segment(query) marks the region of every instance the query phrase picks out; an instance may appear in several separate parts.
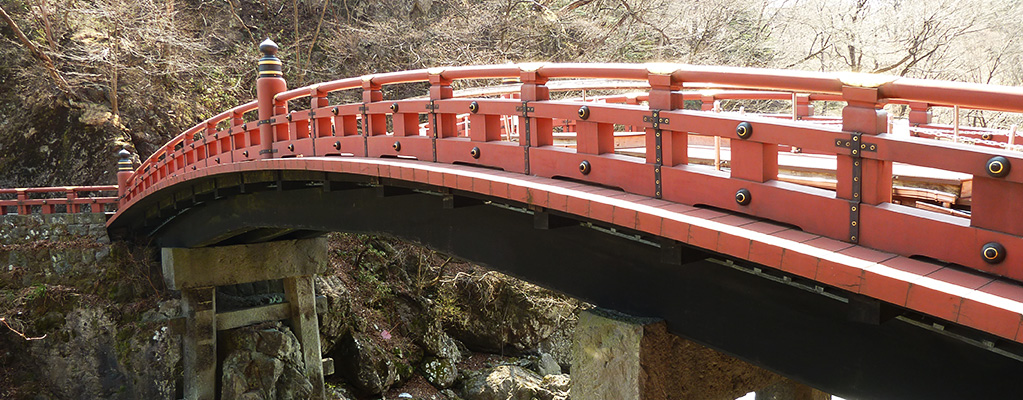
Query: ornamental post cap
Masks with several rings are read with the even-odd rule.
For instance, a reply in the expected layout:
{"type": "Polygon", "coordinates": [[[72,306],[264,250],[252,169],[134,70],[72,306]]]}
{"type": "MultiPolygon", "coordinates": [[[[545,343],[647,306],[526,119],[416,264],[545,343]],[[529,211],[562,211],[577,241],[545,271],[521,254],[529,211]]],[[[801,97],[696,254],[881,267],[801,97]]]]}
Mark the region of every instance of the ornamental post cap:
{"type": "Polygon", "coordinates": [[[267,56],[274,56],[279,48],[277,44],[268,38],[262,42],[259,46],[259,50],[267,56]]]}
{"type": "Polygon", "coordinates": [[[131,153],[125,149],[123,149],[118,152],[119,159],[120,161],[129,160],[131,156],[131,153]]]}

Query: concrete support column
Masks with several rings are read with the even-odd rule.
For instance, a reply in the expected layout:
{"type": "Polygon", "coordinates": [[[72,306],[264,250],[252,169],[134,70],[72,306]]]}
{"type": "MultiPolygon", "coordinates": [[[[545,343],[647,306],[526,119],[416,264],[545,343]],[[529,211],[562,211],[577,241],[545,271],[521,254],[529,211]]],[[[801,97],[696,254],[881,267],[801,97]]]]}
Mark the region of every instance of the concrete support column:
{"type": "Polygon", "coordinates": [[[185,397],[190,400],[215,400],[217,391],[217,368],[216,331],[267,321],[289,319],[294,333],[300,342],[306,373],[313,386],[312,398],[324,399],[324,376],[316,311],[313,275],[323,272],[327,263],[327,243],[325,237],[312,239],[279,241],[255,244],[202,248],[162,248],[162,262],[164,279],[170,289],[181,290],[186,323],[184,342],[184,363],[185,397]],[[274,305],[221,313],[219,325],[216,307],[216,287],[272,280],[283,279],[287,303],[285,311],[274,305]]]}
{"type": "Polygon", "coordinates": [[[700,398],[715,399],[737,398],[784,379],[778,375],[669,333],[665,323],[660,320],[631,317],[610,311],[597,309],[580,313],[572,348],[572,398],[588,399],[655,400],[700,398]]]}
{"type": "Polygon", "coordinates": [[[184,392],[186,400],[212,400],[216,398],[217,368],[216,327],[216,311],[215,307],[216,293],[216,288],[212,286],[186,289],[182,290],[182,310],[186,318],[186,330],[183,341],[184,392]]]}
{"type": "Polygon", "coordinates": [[[324,399],[324,379],[319,332],[315,301],[314,282],[311,275],[284,278],[285,297],[290,309],[290,320],[293,330],[301,345],[303,358],[305,364],[306,374],[313,386],[313,399],[324,399]]]}

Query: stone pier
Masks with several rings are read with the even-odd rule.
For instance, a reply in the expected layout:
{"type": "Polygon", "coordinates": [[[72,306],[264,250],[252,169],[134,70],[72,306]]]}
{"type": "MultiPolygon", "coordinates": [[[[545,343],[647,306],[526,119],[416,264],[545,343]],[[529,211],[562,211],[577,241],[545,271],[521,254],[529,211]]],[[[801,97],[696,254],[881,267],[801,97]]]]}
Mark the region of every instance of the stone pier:
{"type": "MultiPolygon", "coordinates": [[[[572,398],[588,399],[651,400],[686,399],[733,399],[758,391],[757,399],[788,400],[788,397],[766,396],[791,389],[801,393],[813,390],[771,372],[669,333],[663,320],[632,317],[607,310],[595,309],[580,313],[572,348],[572,398]],[[760,391],[766,389],[762,398],[760,391]]],[[[831,399],[828,395],[816,391],[820,395],[805,400],[820,400],[831,399]]],[[[801,400],[805,397],[792,397],[801,400]]]]}
{"type": "Polygon", "coordinates": [[[182,292],[183,310],[186,318],[183,344],[184,380],[185,399],[205,400],[217,399],[217,331],[264,322],[286,319],[300,344],[305,374],[313,386],[313,398],[323,399],[324,361],[321,356],[313,276],[324,271],[327,264],[327,243],[325,238],[279,241],[265,243],[189,249],[185,248],[162,248],[163,271],[168,287],[182,292]],[[283,280],[286,304],[276,304],[218,313],[216,297],[216,287],[274,280],[283,280]]]}

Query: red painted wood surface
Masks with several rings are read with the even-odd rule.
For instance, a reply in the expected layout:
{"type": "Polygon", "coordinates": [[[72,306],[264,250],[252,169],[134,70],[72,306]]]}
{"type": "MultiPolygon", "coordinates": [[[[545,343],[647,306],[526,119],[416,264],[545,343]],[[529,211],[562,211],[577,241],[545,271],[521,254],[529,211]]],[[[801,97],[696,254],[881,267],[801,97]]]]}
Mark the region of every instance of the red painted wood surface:
{"type": "MultiPolygon", "coordinates": [[[[651,204],[688,210],[695,204],[800,228],[784,235],[804,235],[822,246],[790,247],[799,242],[760,232],[754,241],[745,231],[734,231],[725,225],[685,223],[686,232],[645,227],[641,230],[753,261],[858,292],[869,290],[869,295],[957,322],[965,309],[991,316],[999,313],[975,304],[973,297],[941,292],[943,284],[921,285],[903,275],[900,266],[918,263],[907,257],[920,256],[961,265],[973,276],[995,276],[1023,282],[1023,221],[1012,209],[1023,188],[1023,154],[1002,149],[888,133],[884,104],[909,104],[916,128],[947,129],[928,125],[928,107],[958,107],[1023,113],[1023,88],[888,78],[864,85],[861,77],[806,72],[676,65],[595,64],[533,64],[460,67],[396,72],[338,80],[276,93],[270,144],[262,142],[256,120],[245,117],[256,108],[255,102],[233,108],[188,130],[154,153],[130,178],[120,205],[124,210],[154,192],[187,179],[228,170],[274,169],[300,161],[317,171],[338,164],[318,156],[399,157],[406,160],[387,161],[387,175],[406,179],[400,163],[413,159],[438,165],[455,163],[489,167],[477,173],[499,175],[494,169],[521,175],[527,181],[553,185],[555,178],[619,189],[621,205],[609,205],[563,193],[552,195],[556,206],[481,177],[494,195],[634,228],[646,217],[683,229],[682,219],[668,219],[651,209],[633,210],[629,204],[651,204]],[[973,176],[972,219],[892,204],[892,163],[929,167],[973,176]],[[836,156],[838,180],[834,191],[777,181],[778,149],[791,149],[836,156]],[[550,101],[549,82],[577,78],[635,80],[650,86],[645,94],[550,101]],[[795,104],[791,118],[684,110],[684,100],[701,100],[703,110],[724,99],[789,100],[795,104]],[[688,164],[688,141],[696,134],[730,140],[730,172],[688,164]],[[460,79],[518,79],[518,95],[458,97],[451,85],[460,79]],[[645,133],[645,157],[630,157],[614,153],[613,133],[622,127],[645,133]],[[385,100],[382,88],[387,85],[422,81],[430,86],[422,98],[385,100]],[[813,116],[810,101],[845,101],[840,119],[813,116]],[[989,177],[985,163],[996,155],[1017,166],[1005,177],[989,177]],[[992,241],[1005,247],[1005,260],[994,265],[984,261],[981,248],[992,241]],[[361,91],[362,102],[331,105],[326,94],[342,90],[361,91]],[[890,256],[868,265],[841,255],[847,250],[890,256]],[[554,144],[555,128],[576,138],[575,149],[554,144]],[[309,110],[288,112],[288,103],[308,97],[309,110]],[[740,122],[751,123],[752,135],[741,139],[735,129],[740,122]],[[735,193],[747,189],[753,200],[746,206],[736,202],[735,193]],[[256,162],[260,150],[270,145],[273,158],[256,162]],[[720,87],[720,92],[686,90],[693,81],[701,88],[720,87]],[[951,297],[934,304],[934,290],[951,297]],[[615,217],[617,208],[632,214],[615,217]]],[[[1019,339],[1003,324],[1021,324],[1015,302],[1011,322],[970,322],[1009,339],[1019,339]]],[[[359,167],[358,173],[371,175],[384,164],[359,162],[344,157],[338,168],[359,167]]],[[[457,182],[443,181],[443,186],[475,191],[457,182]]],[[[693,209],[691,214],[708,213],[707,209],[693,209]]],[[[416,175],[407,178],[434,184],[416,175]]]]}

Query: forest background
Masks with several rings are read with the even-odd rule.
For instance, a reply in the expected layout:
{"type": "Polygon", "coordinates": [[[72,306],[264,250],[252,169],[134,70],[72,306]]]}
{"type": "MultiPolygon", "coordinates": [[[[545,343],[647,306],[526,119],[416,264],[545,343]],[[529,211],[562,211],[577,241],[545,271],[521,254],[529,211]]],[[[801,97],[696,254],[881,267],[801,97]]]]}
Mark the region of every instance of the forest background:
{"type": "MultiPolygon", "coordinates": [[[[1,0],[0,37],[0,183],[1,187],[114,183],[115,152],[124,146],[144,159],[167,140],[201,120],[255,97],[257,43],[269,36],[278,43],[289,87],[365,74],[439,66],[526,62],[669,62],[826,71],[850,71],[1006,85],[1023,85],[1023,38],[1016,27],[1023,18],[1021,3],[990,0],[555,0],[1,0]]],[[[973,111],[965,120],[980,126],[1001,124],[1001,119],[973,111]]],[[[412,86],[387,96],[422,95],[412,86]]]]}

